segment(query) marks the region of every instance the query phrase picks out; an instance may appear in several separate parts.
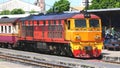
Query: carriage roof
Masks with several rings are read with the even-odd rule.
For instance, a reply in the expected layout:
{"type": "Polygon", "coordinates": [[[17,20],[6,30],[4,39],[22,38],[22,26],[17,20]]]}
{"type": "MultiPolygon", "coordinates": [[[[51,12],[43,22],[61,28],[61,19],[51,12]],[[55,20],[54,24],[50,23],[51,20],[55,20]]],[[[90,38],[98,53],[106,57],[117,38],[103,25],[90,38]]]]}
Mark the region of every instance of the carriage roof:
{"type": "Polygon", "coordinates": [[[16,21],[20,18],[1,18],[0,21],[0,23],[15,23],[15,21],[16,21]]]}

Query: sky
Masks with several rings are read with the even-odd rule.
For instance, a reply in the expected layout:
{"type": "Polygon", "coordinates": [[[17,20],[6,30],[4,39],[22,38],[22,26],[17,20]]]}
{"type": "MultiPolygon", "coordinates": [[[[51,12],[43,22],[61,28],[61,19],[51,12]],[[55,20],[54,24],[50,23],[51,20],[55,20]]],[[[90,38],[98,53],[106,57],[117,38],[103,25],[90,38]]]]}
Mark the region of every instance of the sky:
{"type": "MultiPolygon", "coordinates": [[[[71,4],[69,5],[74,6],[78,6],[82,5],[82,1],[84,0],[68,0],[71,4]]],[[[45,0],[46,5],[46,9],[49,9],[52,5],[53,7],[54,2],[59,0],[45,0]]],[[[23,0],[21,1],[27,2],[32,4],[37,0],[23,0]]],[[[10,0],[0,0],[0,3],[2,3],[10,0]]]]}

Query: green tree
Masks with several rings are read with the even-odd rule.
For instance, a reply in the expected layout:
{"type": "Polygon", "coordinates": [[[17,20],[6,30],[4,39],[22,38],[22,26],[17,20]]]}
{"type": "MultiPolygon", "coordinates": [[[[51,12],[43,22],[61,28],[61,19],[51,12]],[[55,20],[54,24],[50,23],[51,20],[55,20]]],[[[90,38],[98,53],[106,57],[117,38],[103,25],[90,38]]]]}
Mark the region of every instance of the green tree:
{"type": "Polygon", "coordinates": [[[10,13],[10,11],[8,10],[3,10],[0,14],[1,15],[9,15],[10,13]]]}
{"type": "Polygon", "coordinates": [[[89,9],[100,9],[113,8],[120,8],[120,1],[118,0],[92,0],[92,5],[89,6],[89,9]]]}
{"type": "Polygon", "coordinates": [[[54,11],[59,13],[64,11],[68,11],[70,7],[70,2],[67,0],[58,0],[60,1],[56,1],[53,6],[53,7],[48,10],[48,13],[50,13],[54,11]]]}
{"type": "Polygon", "coordinates": [[[34,10],[32,10],[28,13],[36,13],[36,11],[34,10]]]}
{"type": "Polygon", "coordinates": [[[20,9],[13,9],[11,12],[11,14],[24,14],[26,12],[24,10],[20,9]]]}

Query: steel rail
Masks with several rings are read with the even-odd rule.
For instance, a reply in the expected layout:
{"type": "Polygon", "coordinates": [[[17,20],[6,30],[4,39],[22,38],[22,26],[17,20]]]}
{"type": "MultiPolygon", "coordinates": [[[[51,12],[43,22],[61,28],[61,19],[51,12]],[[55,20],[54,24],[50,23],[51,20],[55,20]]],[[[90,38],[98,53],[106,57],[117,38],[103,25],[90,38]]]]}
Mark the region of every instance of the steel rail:
{"type": "Polygon", "coordinates": [[[100,61],[98,60],[93,59],[93,61],[91,60],[84,60],[72,58],[67,57],[57,56],[42,54],[30,52],[27,52],[15,50],[0,48],[0,56],[1,56],[5,57],[6,55],[6,58],[10,57],[14,59],[19,59],[21,61],[20,59],[23,59],[21,60],[27,63],[32,62],[30,63],[34,65],[35,64],[43,66],[49,65],[53,65],[50,67],[54,68],[56,66],[56,68],[57,68],[57,66],[59,66],[58,68],[61,68],[59,67],[63,68],[65,67],[66,68],[66,67],[73,68],[119,68],[120,66],[119,64],[116,64],[105,62],[101,60],[100,61]],[[41,63],[44,63],[44,65],[39,64],[41,63]]]}
{"type": "Polygon", "coordinates": [[[14,57],[2,55],[0,55],[0,58],[6,60],[12,61],[19,62],[31,65],[43,67],[54,68],[54,67],[57,68],[65,68],[65,66],[53,65],[54,64],[42,63],[43,62],[39,63],[41,62],[36,62],[31,60],[23,59],[14,57]]]}

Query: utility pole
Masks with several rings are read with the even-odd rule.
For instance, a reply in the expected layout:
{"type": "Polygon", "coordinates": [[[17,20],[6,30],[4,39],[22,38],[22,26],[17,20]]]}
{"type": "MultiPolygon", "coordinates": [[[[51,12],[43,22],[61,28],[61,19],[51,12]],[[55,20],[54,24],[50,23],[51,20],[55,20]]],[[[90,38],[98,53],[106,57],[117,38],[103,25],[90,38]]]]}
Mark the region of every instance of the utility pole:
{"type": "Polygon", "coordinates": [[[87,12],[89,5],[89,0],[85,0],[85,11],[87,12]]]}
{"type": "Polygon", "coordinates": [[[89,5],[89,0],[85,0],[84,4],[85,2],[85,9],[83,11],[85,18],[89,18],[90,16],[91,15],[87,12],[89,5]]]}

